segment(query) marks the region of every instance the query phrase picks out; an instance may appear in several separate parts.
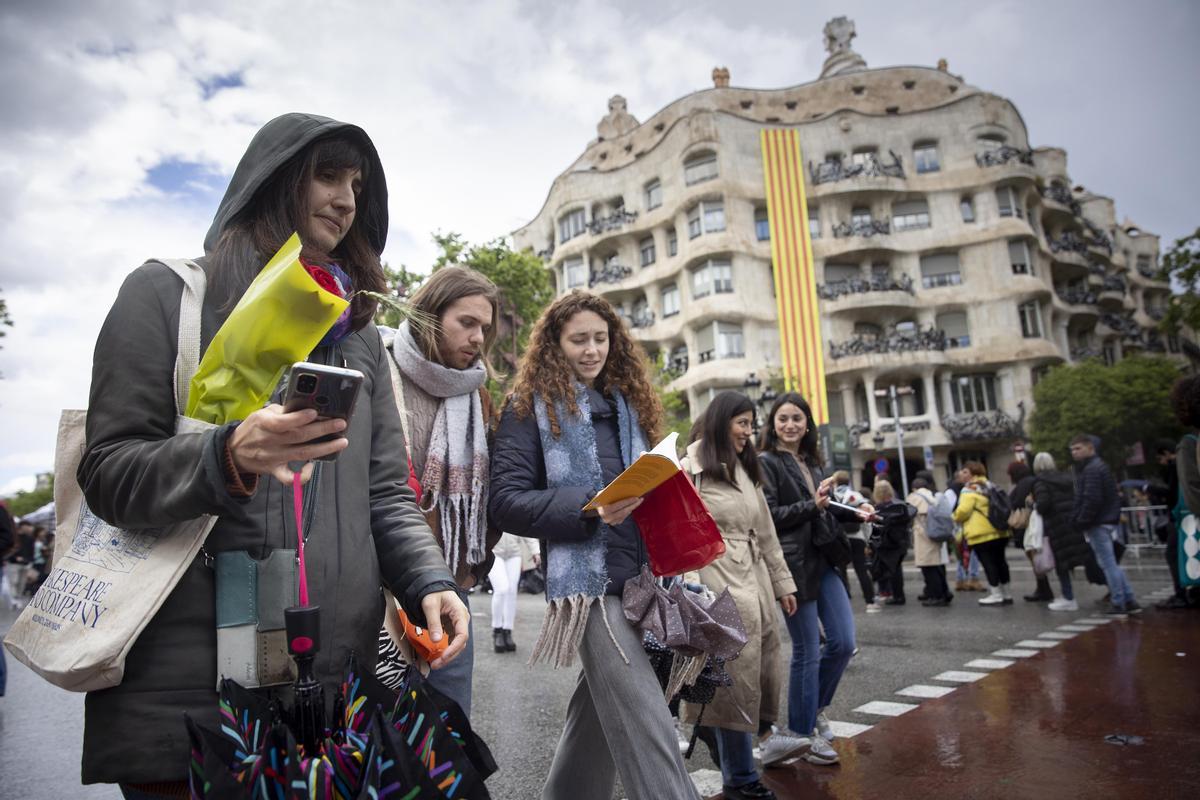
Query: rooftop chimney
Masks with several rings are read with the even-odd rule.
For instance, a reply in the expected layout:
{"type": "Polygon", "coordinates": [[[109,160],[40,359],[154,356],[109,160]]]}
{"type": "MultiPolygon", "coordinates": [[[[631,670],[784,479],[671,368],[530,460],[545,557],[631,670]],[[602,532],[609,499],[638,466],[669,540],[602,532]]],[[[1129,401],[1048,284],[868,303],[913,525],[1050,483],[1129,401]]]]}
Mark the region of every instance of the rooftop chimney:
{"type": "Polygon", "coordinates": [[[712,77],[713,83],[715,88],[728,88],[730,83],[730,73],[727,67],[715,67],[712,72],[712,77]]]}

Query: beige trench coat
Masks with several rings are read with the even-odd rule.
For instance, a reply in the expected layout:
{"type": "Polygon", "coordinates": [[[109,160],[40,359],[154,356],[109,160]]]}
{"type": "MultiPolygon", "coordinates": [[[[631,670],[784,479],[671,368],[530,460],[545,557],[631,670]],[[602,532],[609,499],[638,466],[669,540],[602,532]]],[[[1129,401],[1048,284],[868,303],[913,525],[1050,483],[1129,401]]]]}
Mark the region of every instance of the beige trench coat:
{"type": "MultiPolygon", "coordinates": [[[[787,568],[762,489],[755,486],[739,463],[736,473],[737,489],[727,483],[714,481],[699,475],[698,442],[690,445],[682,465],[691,475],[725,540],[726,554],[699,572],[699,580],[717,594],[728,587],[744,622],[749,640],[739,657],[725,664],[734,685],[720,688],[704,712],[703,724],[727,729],[757,733],[760,721],[773,722],[779,718],[779,700],[784,680],[781,662],[781,640],[776,599],[796,592],[795,581],[787,568]]],[[[684,702],[681,711],[683,720],[695,723],[701,708],[684,702]]]]}
{"type": "Polygon", "coordinates": [[[948,561],[947,549],[945,543],[933,543],[926,534],[926,525],[929,511],[935,501],[932,493],[927,489],[918,489],[909,494],[905,501],[917,509],[917,514],[914,518],[913,525],[914,557],[916,567],[945,565],[948,561]]]}

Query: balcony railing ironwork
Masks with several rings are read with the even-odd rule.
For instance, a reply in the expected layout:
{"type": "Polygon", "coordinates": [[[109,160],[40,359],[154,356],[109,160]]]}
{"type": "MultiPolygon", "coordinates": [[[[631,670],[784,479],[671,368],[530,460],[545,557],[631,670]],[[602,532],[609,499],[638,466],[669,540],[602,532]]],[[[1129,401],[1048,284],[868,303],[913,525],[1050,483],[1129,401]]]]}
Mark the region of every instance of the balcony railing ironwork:
{"type": "Polygon", "coordinates": [[[1009,438],[1019,434],[1020,424],[1001,410],[954,414],[941,417],[941,424],[954,441],[970,441],[1009,438]]]}
{"type": "Polygon", "coordinates": [[[649,310],[639,310],[630,315],[629,320],[631,328],[636,329],[649,327],[655,324],[656,316],[654,312],[649,310]]]}
{"type": "Polygon", "coordinates": [[[1075,361],[1080,361],[1092,358],[1103,358],[1103,351],[1099,348],[1092,346],[1079,346],[1070,348],[1069,354],[1071,359],[1075,361]]]}
{"type": "MultiPolygon", "coordinates": [[[[904,433],[927,431],[932,429],[931,423],[927,420],[920,420],[911,422],[902,422],[901,426],[904,433]]],[[[894,433],[896,428],[895,422],[882,424],[878,430],[882,433],[894,433]]]]}
{"type": "Polygon", "coordinates": [[[603,265],[600,269],[592,270],[589,280],[589,288],[604,283],[618,283],[633,274],[633,269],[630,267],[611,262],[603,265]]]}
{"type": "Polygon", "coordinates": [[[1088,230],[1090,236],[1086,237],[1089,245],[1104,250],[1111,256],[1113,251],[1113,247],[1111,239],[1107,233],[1094,223],[1085,218],[1081,218],[1083,223],[1088,230]]]}
{"type": "Polygon", "coordinates": [[[868,238],[878,235],[886,235],[891,233],[889,220],[861,219],[849,222],[844,221],[833,226],[832,231],[834,238],[844,238],[854,236],[859,236],[868,238]]]}
{"type": "Polygon", "coordinates": [[[1146,309],[1146,314],[1152,319],[1156,321],[1160,321],[1164,319],[1166,315],[1166,309],[1161,307],[1150,307],[1146,309]]]}
{"type": "Polygon", "coordinates": [[[869,279],[859,278],[850,278],[817,285],[818,294],[822,299],[833,300],[845,295],[873,292],[892,291],[906,292],[911,295],[916,295],[911,277],[906,274],[897,279],[887,276],[874,276],[869,279]]]}
{"type": "Polygon", "coordinates": [[[983,167],[1003,165],[1015,159],[1020,163],[1033,166],[1033,151],[1016,148],[1006,145],[990,149],[977,153],[975,157],[978,166],[983,167]]]}
{"type": "Polygon", "coordinates": [[[814,185],[839,181],[859,177],[885,177],[906,178],[901,157],[893,151],[888,151],[892,159],[891,163],[885,163],[874,153],[868,154],[861,163],[848,163],[842,158],[828,159],[818,164],[809,161],[809,168],[811,179],[814,185]]]}
{"type": "Polygon", "coordinates": [[[1082,212],[1081,206],[1074,198],[1070,190],[1066,187],[1059,185],[1051,185],[1046,187],[1042,188],[1041,193],[1046,198],[1067,206],[1075,216],[1080,216],[1082,212]]]}
{"type": "Polygon", "coordinates": [[[613,230],[618,230],[627,224],[631,224],[636,221],[639,212],[619,209],[607,216],[596,218],[587,223],[587,229],[594,235],[613,230]]]}
{"type": "Polygon", "coordinates": [[[901,333],[893,331],[888,334],[879,336],[860,334],[842,342],[830,342],[830,358],[835,360],[839,358],[878,353],[893,353],[927,351],[944,351],[947,347],[947,340],[944,331],[932,328],[912,333],[901,333]]]}
{"type": "Polygon", "coordinates": [[[1159,279],[1157,270],[1148,263],[1144,263],[1139,261],[1137,265],[1137,270],[1140,275],[1145,278],[1154,280],[1159,279]]]}
{"type": "Polygon", "coordinates": [[[1096,293],[1090,290],[1073,287],[1061,290],[1057,292],[1059,298],[1064,302],[1073,305],[1095,305],[1099,302],[1096,293]]]}
{"type": "Polygon", "coordinates": [[[1125,280],[1120,275],[1109,275],[1104,278],[1102,286],[1102,291],[1114,291],[1124,294],[1127,289],[1125,280]]]}
{"type": "Polygon", "coordinates": [[[1086,255],[1088,251],[1088,242],[1081,236],[1073,231],[1067,230],[1057,237],[1048,237],[1048,244],[1052,252],[1075,252],[1081,254],[1086,255]]]}

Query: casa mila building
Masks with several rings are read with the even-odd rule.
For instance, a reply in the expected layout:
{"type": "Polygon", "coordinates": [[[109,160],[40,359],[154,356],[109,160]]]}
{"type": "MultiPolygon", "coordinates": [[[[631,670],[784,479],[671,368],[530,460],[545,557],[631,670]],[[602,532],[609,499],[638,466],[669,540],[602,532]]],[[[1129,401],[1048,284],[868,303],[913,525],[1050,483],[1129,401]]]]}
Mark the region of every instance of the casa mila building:
{"type": "Polygon", "coordinates": [[[717,392],[732,388],[771,398],[771,380],[780,375],[788,330],[777,294],[772,231],[763,130],[797,132],[809,271],[820,326],[812,329],[824,378],[830,449],[840,465],[868,471],[875,462],[898,478],[898,443],[903,445],[908,477],[931,462],[939,481],[966,459],[979,459],[998,475],[1022,448],[1034,385],[1052,366],[1096,357],[1110,364],[1133,353],[1163,353],[1185,360],[1200,350],[1157,332],[1171,289],[1157,277],[1160,240],[1127,218],[1119,220],[1114,201],[1080,185],[1104,176],[1071,176],[1064,149],[1030,144],[1024,120],[1011,101],[969,84],[946,65],[870,68],[851,46],[854,23],[839,17],[824,28],[828,56],[818,80],[785,89],[750,89],[731,86],[727,69],[713,70],[713,87],[681,97],[640,123],[617,95],[582,155],[553,182],[541,212],[514,235],[516,245],[542,255],[560,293],[585,288],[609,298],[697,415],[717,392]]]}

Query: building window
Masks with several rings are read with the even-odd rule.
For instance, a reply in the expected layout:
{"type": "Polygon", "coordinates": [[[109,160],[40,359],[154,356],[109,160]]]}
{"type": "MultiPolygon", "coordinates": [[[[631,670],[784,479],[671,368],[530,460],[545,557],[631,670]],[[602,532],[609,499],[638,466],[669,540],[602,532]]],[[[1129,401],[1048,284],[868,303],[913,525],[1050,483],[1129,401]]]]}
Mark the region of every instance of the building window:
{"type": "Polygon", "coordinates": [[[672,257],[678,254],[678,241],[676,229],[673,227],[668,230],[667,238],[668,248],[668,255],[672,257]]]}
{"type": "Polygon", "coordinates": [[[587,281],[587,274],[582,257],[574,257],[567,259],[564,263],[565,279],[565,283],[568,289],[574,288],[586,285],[587,281]]]}
{"type": "Polygon", "coordinates": [[[1005,137],[1000,134],[984,134],[977,137],[976,142],[976,153],[983,154],[997,150],[1004,146],[1005,142],[1005,137]]]}
{"type": "Polygon", "coordinates": [[[656,179],[645,185],[645,205],[647,211],[654,209],[662,205],[662,189],[661,182],[656,179]]]}
{"type": "Polygon", "coordinates": [[[1023,240],[1010,240],[1008,243],[1010,262],[1013,274],[1022,275],[1033,275],[1034,271],[1027,243],[1023,240]]]}
{"type": "Polygon", "coordinates": [[[1031,385],[1035,387],[1047,376],[1050,370],[1050,365],[1040,365],[1031,369],[1031,385]]]}
{"type": "Polygon", "coordinates": [[[1038,338],[1042,337],[1042,326],[1041,321],[1040,306],[1037,301],[1029,301],[1018,306],[1018,310],[1020,318],[1022,334],[1024,338],[1038,338]]]}
{"type": "Polygon", "coordinates": [[[639,242],[640,262],[641,266],[645,267],[656,262],[656,245],[653,237],[649,237],[639,242]]]}
{"type": "Polygon", "coordinates": [[[662,305],[662,313],[664,318],[676,315],[680,312],[680,293],[677,284],[670,284],[662,289],[661,295],[662,305]]]}
{"type": "Polygon", "coordinates": [[[722,322],[717,322],[717,342],[718,358],[741,358],[745,355],[742,329],[740,325],[722,322]]]}
{"type": "Polygon", "coordinates": [[[559,219],[559,240],[560,244],[569,240],[581,234],[586,230],[585,219],[585,211],[582,207],[566,213],[559,219]]]}
{"type": "Polygon", "coordinates": [[[866,207],[856,207],[852,209],[851,218],[852,225],[856,228],[860,226],[869,226],[872,222],[872,217],[870,209],[866,207]]]}
{"type": "Polygon", "coordinates": [[[868,148],[861,148],[852,152],[851,161],[853,165],[866,167],[876,160],[878,150],[874,147],[868,148]]]}
{"type": "Polygon", "coordinates": [[[954,414],[971,413],[996,410],[997,406],[994,374],[955,375],[951,380],[951,395],[954,414]]]}
{"type": "Polygon", "coordinates": [[[997,188],[996,192],[1000,217],[1009,217],[1024,218],[1024,209],[1019,205],[1017,195],[1014,188],[1007,186],[997,188]]]}
{"type": "Polygon", "coordinates": [[[862,276],[861,268],[856,264],[852,264],[831,262],[827,262],[824,267],[823,273],[826,284],[845,282],[862,276]]]}
{"type": "Polygon", "coordinates": [[[716,178],[718,174],[717,155],[713,152],[707,151],[691,156],[685,163],[685,182],[688,186],[716,178]]]}
{"type": "Polygon", "coordinates": [[[828,390],[826,396],[827,406],[830,424],[835,425],[845,425],[846,421],[842,393],[837,390],[828,390]]]}
{"type": "Polygon", "coordinates": [[[707,296],[712,293],[732,293],[733,287],[731,261],[723,259],[713,259],[705,262],[692,272],[693,280],[693,298],[697,299],[707,296]]]}
{"type": "Polygon", "coordinates": [[[808,223],[810,238],[815,239],[820,238],[821,234],[821,228],[819,214],[819,207],[811,206],[807,208],[808,214],[808,223]]]}
{"type": "Polygon", "coordinates": [[[920,260],[920,267],[922,278],[922,287],[927,288],[933,288],[960,285],[962,281],[957,253],[946,253],[924,256],[920,260]]]}
{"type": "Polygon", "coordinates": [[[1103,360],[1106,366],[1113,366],[1116,362],[1116,353],[1115,344],[1111,341],[1107,341],[1103,343],[1102,350],[1103,360]]]}
{"type": "Polygon", "coordinates": [[[963,312],[950,312],[942,314],[937,317],[937,328],[942,331],[946,338],[947,346],[951,348],[964,348],[970,346],[970,340],[967,313],[963,312]]]}
{"type": "Polygon", "coordinates": [[[960,209],[963,222],[967,223],[971,223],[975,221],[975,212],[972,198],[968,196],[964,196],[960,198],[960,209]]]}
{"type": "Polygon", "coordinates": [[[865,322],[858,322],[854,324],[853,332],[855,337],[870,342],[878,341],[882,336],[883,332],[881,327],[875,323],[865,322]]]}
{"type": "Polygon", "coordinates": [[[688,229],[689,239],[693,239],[704,233],[720,232],[725,230],[725,214],[722,200],[701,201],[688,212],[688,229]]]}
{"type": "Polygon", "coordinates": [[[940,167],[936,143],[932,142],[922,142],[916,144],[913,151],[914,161],[917,173],[926,173],[939,171],[940,167]]]}
{"type": "Polygon", "coordinates": [[[766,209],[760,207],[755,209],[755,214],[754,218],[756,238],[759,241],[770,241],[770,230],[768,214],[766,209]]]}
{"type": "Polygon", "coordinates": [[[927,200],[922,199],[898,203],[893,208],[893,226],[895,231],[900,231],[921,229],[930,227],[930,218],[927,200]]]}

